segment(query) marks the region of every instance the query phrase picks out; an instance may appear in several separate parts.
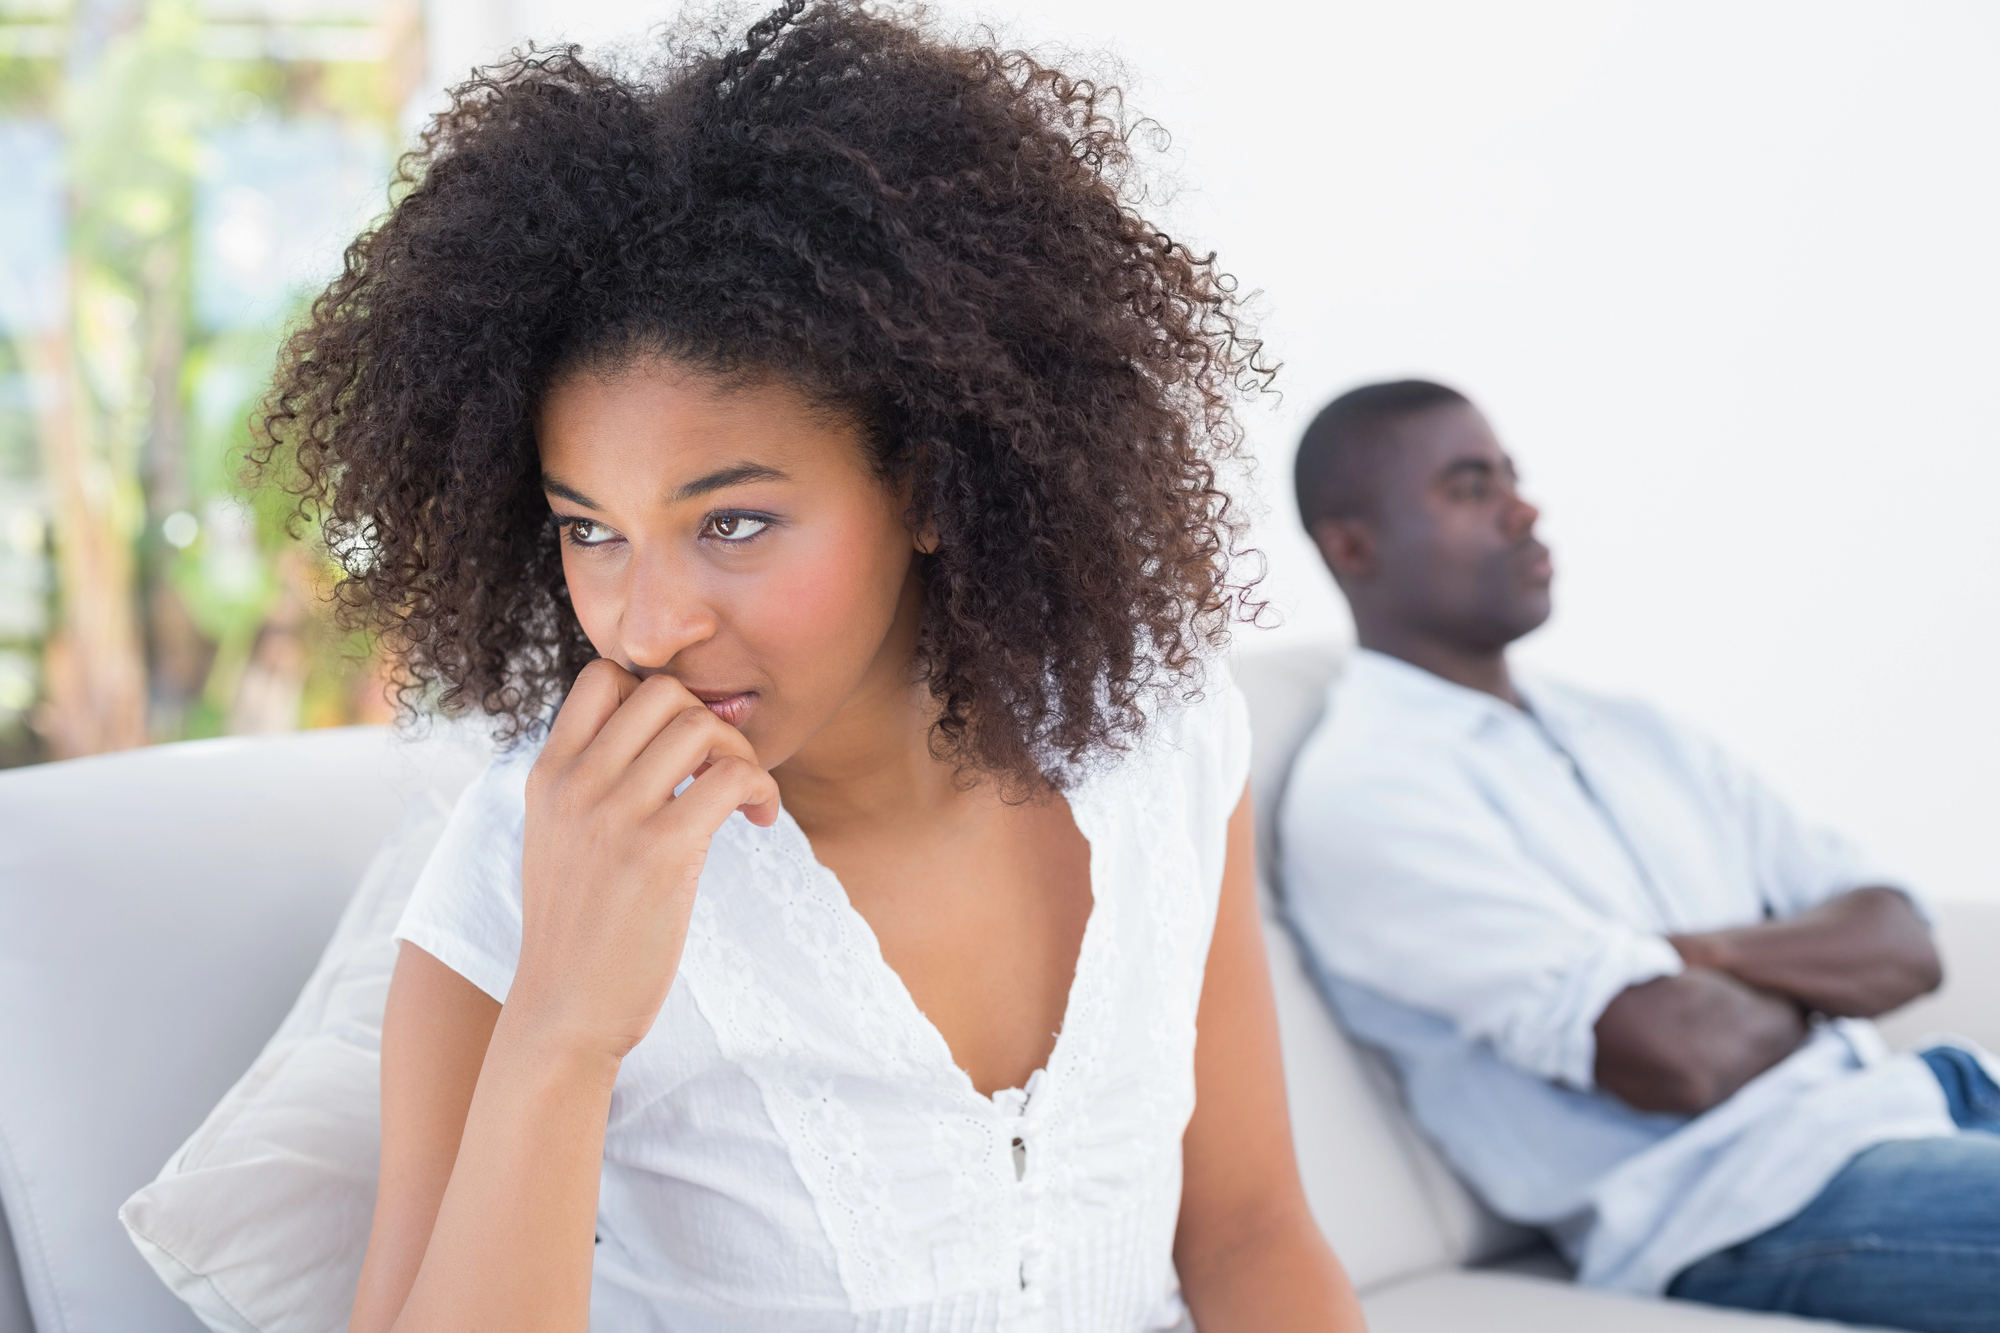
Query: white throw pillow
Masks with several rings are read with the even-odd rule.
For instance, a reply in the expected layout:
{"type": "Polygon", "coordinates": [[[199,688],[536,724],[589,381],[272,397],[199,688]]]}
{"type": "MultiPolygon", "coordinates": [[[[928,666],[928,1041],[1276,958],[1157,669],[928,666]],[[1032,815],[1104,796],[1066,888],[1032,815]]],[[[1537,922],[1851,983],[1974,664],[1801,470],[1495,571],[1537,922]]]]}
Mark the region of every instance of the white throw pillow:
{"type": "Polygon", "coordinates": [[[347,1325],[372,1218],[379,1156],[379,1060],[381,1021],[397,950],[390,936],[416,878],[441,834],[450,805],[430,792],[372,861],[298,1000],[258,1058],[151,1183],[129,1198],[118,1213],[134,1243],[165,1283],[209,1326],[223,1333],[340,1333],[347,1325]]]}

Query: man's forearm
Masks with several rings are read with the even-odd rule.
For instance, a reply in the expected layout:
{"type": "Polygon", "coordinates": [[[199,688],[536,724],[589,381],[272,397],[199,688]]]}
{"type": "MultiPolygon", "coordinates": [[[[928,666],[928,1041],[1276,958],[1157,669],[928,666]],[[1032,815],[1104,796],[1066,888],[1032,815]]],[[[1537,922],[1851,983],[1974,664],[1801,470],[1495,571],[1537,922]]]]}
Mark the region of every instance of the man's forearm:
{"type": "Polygon", "coordinates": [[[1595,1025],[1597,1051],[1594,1074],[1597,1085],[1639,1110],[1691,1115],[1710,1109],[1797,1049],[1808,1033],[1805,1016],[1792,1001],[1754,989],[1724,972],[1693,967],[1680,975],[1657,978],[1626,989],[1613,999],[1595,1025]]]}
{"type": "Polygon", "coordinates": [[[1689,965],[1726,972],[1756,989],[1783,995],[1812,1010],[1836,1016],[1871,1017],[1885,1013],[1933,989],[1941,982],[1941,965],[1925,925],[1905,895],[1884,887],[1856,889],[1792,919],[1669,939],[1689,965]]]}

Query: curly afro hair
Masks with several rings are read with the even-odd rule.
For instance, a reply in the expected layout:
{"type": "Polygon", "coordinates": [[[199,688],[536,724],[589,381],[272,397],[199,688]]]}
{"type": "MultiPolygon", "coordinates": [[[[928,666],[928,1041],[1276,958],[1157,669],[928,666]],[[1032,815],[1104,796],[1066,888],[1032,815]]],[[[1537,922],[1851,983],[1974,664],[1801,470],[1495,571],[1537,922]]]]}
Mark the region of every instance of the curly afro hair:
{"type": "Polygon", "coordinates": [[[532,431],[539,396],[560,373],[646,352],[722,373],[772,373],[858,415],[885,480],[911,486],[910,525],[939,539],[919,568],[925,597],[916,667],[941,709],[933,744],[968,768],[1064,784],[1094,755],[1125,747],[1144,725],[1148,694],[1199,691],[1201,661],[1255,605],[1228,572],[1240,535],[1216,468],[1242,446],[1232,404],[1271,376],[1237,309],[1229,276],[1140,217],[1131,136],[1116,92],[1016,53],[938,37],[920,17],[884,15],[847,1],[792,0],[737,38],[675,43],[639,73],[585,62],[575,47],[526,53],[465,83],[402,166],[393,210],[358,241],[287,347],[262,415],[257,470],[282,476],[345,569],[336,597],[346,623],[378,631],[403,666],[406,700],[433,690],[447,711],[483,708],[512,736],[538,727],[594,653],[570,609],[532,431]]]}

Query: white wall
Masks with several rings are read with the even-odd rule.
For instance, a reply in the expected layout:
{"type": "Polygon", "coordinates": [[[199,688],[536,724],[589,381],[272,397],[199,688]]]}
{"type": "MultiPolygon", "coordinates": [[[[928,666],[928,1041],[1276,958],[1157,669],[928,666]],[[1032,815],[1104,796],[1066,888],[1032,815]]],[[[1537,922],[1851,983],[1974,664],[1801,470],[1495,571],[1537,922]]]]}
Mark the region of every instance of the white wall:
{"type": "MultiPolygon", "coordinates": [[[[2000,899],[2000,861],[1985,823],[2000,791],[2000,697],[1987,677],[2000,648],[2000,433],[1991,392],[2000,330],[2000,8],[1975,0],[1890,5],[1849,0],[1301,3],[1080,0],[984,5],[945,0],[940,11],[994,17],[1013,39],[1116,52],[1139,107],[1174,132],[1171,166],[1184,188],[1168,215],[1262,294],[1263,328],[1285,365],[1283,402],[1251,413],[1268,513],[1258,538],[1272,559],[1267,589],[1287,617],[1267,642],[1345,636],[1346,614],[1293,523],[1288,469],[1298,427],[1332,393],[1366,378],[1419,373],[1458,384],[1488,409],[1543,506],[1559,569],[1557,619],[1521,648],[1522,659],[1596,687],[1648,695],[1726,741],[1812,814],[1845,828],[1941,897],[2000,899]]],[[[510,9],[432,0],[543,35],[631,32],[665,11],[618,0],[521,0],[510,9]]]]}

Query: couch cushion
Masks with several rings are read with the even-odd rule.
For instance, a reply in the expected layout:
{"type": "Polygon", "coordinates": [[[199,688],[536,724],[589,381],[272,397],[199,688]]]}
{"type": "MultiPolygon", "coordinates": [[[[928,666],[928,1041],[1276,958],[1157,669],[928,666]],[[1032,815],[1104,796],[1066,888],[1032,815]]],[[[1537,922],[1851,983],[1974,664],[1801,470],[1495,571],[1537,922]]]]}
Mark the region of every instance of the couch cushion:
{"type": "Polygon", "coordinates": [[[376,855],[298,1000],[258,1058],[153,1181],[128,1199],[119,1214],[135,1244],[160,1276],[212,1329],[233,1333],[340,1333],[347,1325],[371,1226],[380,1156],[380,1041],[382,1017],[398,951],[391,934],[450,814],[451,803],[436,791],[413,803],[401,829],[376,855]]]}
{"type": "Polygon", "coordinates": [[[1334,1023],[1307,976],[1289,932],[1267,922],[1266,939],[1280,1029],[1288,1100],[1301,1179],[1316,1221],[1358,1287],[1364,1289],[1449,1262],[1449,1249],[1406,1144],[1400,1108],[1374,1086],[1357,1050],[1334,1023]]]}
{"type": "Polygon", "coordinates": [[[1993,964],[2000,955],[2000,901],[1974,902],[1945,901],[1927,903],[1934,916],[1934,934],[1944,965],[1944,982],[1940,989],[1877,1021],[1885,1038],[1897,1049],[1917,1048],[1938,1035],[1952,1035],[1973,1041],[1990,1052],[2000,1053],[2000,968],[1993,964]]]}
{"type": "Polygon", "coordinates": [[[481,761],[475,747],[442,739],[402,746],[381,729],[352,729],[265,740],[228,740],[163,747],[0,774],[0,1189],[39,1333],[164,1333],[201,1327],[150,1271],[117,1224],[118,1204],[149,1179],[245,1068],[291,1004],[369,857],[419,790],[462,786],[481,761]]]}
{"type": "Polygon", "coordinates": [[[1316,645],[1307,647],[1245,652],[1232,659],[1233,676],[1246,701],[1253,735],[1251,782],[1254,801],[1258,865],[1268,869],[1276,867],[1276,814],[1287,775],[1299,748],[1322,712],[1327,688],[1345,661],[1345,650],[1336,645],[1316,645]]]}
{"type": "Polygon", "coordinates": [[[1618,1333],[1824,1333],[1853,1326],[1736,1311],[1684,1302],[1604,1293],[1542,1278],[1473,1270],[1435,1272],[1395,1283],[1364,1295],[1363,1304],[1371,1333],[1546,1333],[1550,1330],[1599,1330],[1618,1333]]]}
{"type": "Polygon", "coordinates": [[[4,1215],[0,1213],[0,1333],[34,1333],[32,1320],[21,1283],[18,1261],[4,1215]]]}
{"type": "MultiPolygon", "coordinates": [[[[1349,1044],[1302,971],[1290,939],[1271,948],[1302,1169],[1320,1223],[1362,1285],[1406,1272],[1419,1256],[1440,1245],[1440,1261],[1466,1265],[1504,1256],[1534,1243],[1534,1233],[1499,1219],[1460,1184],[1406,1115],[1392,1075],[1377,1056],[1349,1044]],[[1398,1222],[1377,1226],[1371,1220],[1379,1208],[1392,1206],[1400,1219],[1405,1203],[1389,1204],[1391,1182],[1427,1207],[1432,1240],[1421,1243],[1398,1222]],[[1340,1136],[1356,1132],[1359,1116],[1371,1126],[1360,1157],[1366,1189],[1340,1175],[1353,1169],[1340,1136]],[[1391,1139],[1407,1167],[1391,1172],[1388,1152],[1373,1141],[1378,1131],[1391,1139]]],[[[1252,781],[1256,810],[1258,864],[1272,874],[1277,863],[1276,811],[1292,761],[1323,710],[1326,692],[1345,660],[1345,650],[1333,644],[1242,653],[1232,667],[1248,706],[1254,738],[1252,781]]],[[[1267,912],[1276,917],[1283,886],[1259,877],[1267,912]]]]}
{"type": "Polygon", "coordinates": [[[1362,1289],[1448,1262],[1451,1254],[1409,1147],[1410,1135],[1394,1093],[1379,1084],[1366,1059],[1334,1022],[1310,979],[1293,937],[1282,924],[1265,871],[1275,865],[1275,812],[1293,756],[1321,712],[1326,688],[1341,666],[1342,654],[1331,646],[1247,653],[1232,663],[1236,682],[1246,698],[1253,733],[1252,788],[1255,805],[1260,898],[1267,910],[1266,940],[1283,1049],[1289,1105],[1301,1178],[1316,1220],[1357,1284],[1362,1289]]]}

